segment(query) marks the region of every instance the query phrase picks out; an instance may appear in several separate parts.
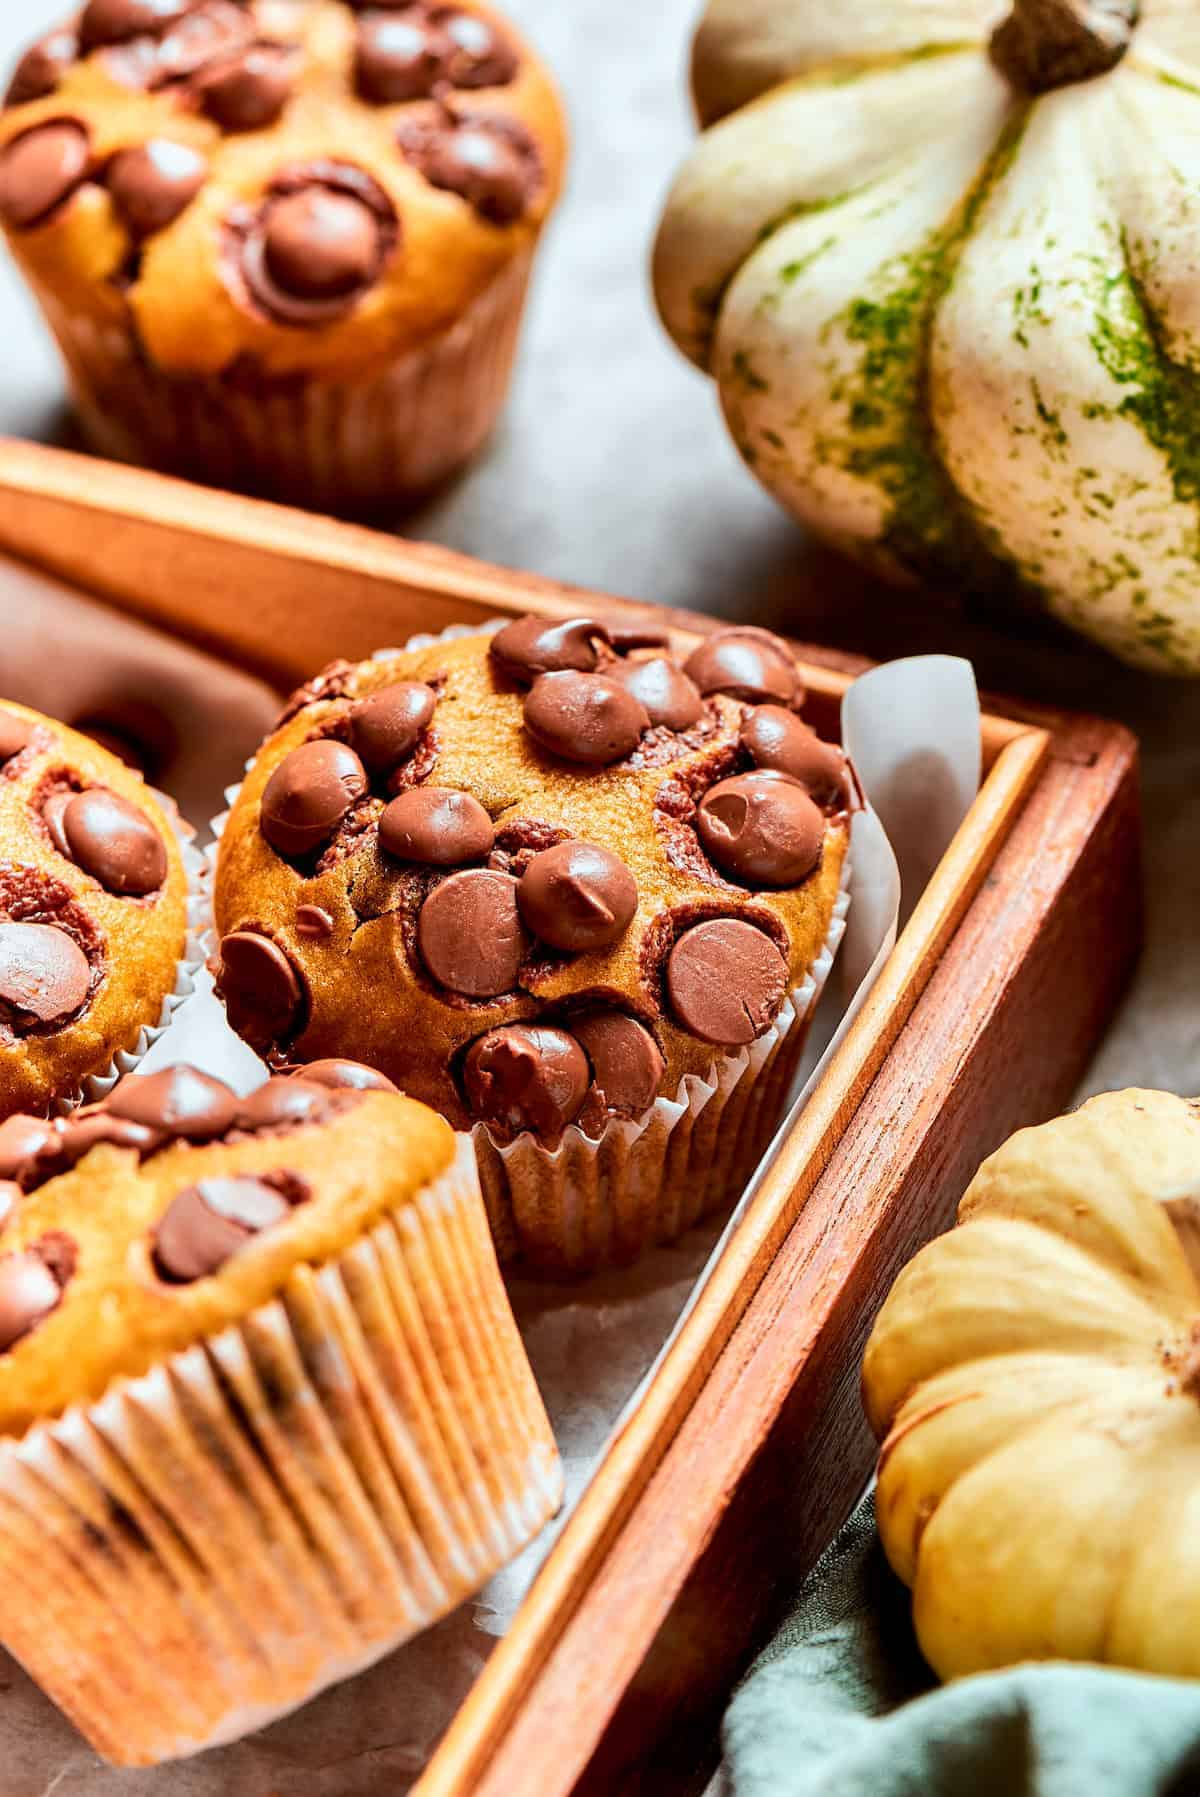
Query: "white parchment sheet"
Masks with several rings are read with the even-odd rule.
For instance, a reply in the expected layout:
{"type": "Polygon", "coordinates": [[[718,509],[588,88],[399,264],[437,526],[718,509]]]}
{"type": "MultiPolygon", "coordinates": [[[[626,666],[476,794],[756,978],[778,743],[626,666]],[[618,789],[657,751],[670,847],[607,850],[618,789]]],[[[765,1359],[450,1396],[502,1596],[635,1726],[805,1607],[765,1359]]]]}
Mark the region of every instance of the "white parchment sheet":
{"type": "MultiPolygon", "coordinates": [[[[567,1504],[562,1516],[473,1602],[357,1679],[330,1692],[256,1736],[188,1762],[151,1771],[116,1771],[99,1761],[15,1663],[0,1654],[0,1797],[384,1797],[408,1790],[519,1604],[559,1530],[737,1221],[738,1215],[708,1223],[631,1269],[565,1287],[515,1280],[513,1301],[566,1466],[567,1504]]],[[[979,786],[979,704],[969,663],[946,657],[922,657],[887,665],[862,678],[848,694],[843,715],[844,738],[873,807],[854,818],[849,926],[815,1022],[791,1115],[802,1104],[823,1063],[857,1012],[895,939],[903,885],[905,911],[951,838],[979,786]]],[[[206,977],[146,1061],[145,1069],[191,1059],[246,1091],[262,1079],[262,1065],[228,1030],[206,977]]]]}

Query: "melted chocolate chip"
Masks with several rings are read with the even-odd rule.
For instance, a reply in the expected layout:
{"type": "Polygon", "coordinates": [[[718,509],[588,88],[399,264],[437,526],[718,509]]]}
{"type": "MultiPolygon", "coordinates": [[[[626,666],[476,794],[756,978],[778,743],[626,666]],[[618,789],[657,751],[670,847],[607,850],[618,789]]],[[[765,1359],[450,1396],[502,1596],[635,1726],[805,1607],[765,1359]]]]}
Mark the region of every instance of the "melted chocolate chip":
{"type": "Polygon", "coordinates": [[[484,859],[494,846],[495,830],[487,811],[472,795],[457,790],[420,786],[400,794],[387,805],[379,820],[380,847],[396,858],[432,866],[449,867],[484,859]]]}
{"type": "Polygon", "coordinates": [[[226,935],[221,941],[216,976],[216,991],[225,1003],[231,1026],[253,1047],[265,1049],[295,1033],[304,1012],[304,993],[298,972],[281,948],[267,937],[252,930],[239,930],[226,935]]]}
{"type": "Polygon", "coordinates": [[[676,732],[690,730],[704,718],[704,704],[696,685],[675,663],[664,656],[639,661],[614,663],[609,671],[611,677],[621,683],[643,705],[652,726],[661,726],[676,732]]]}
{"type": "Polygon", "coordinates": [[[496,27],[488,21],[475,15],[450,8],[441,8],[434,15],[435,22],[441,26],[452,46],[452,53],[446,67],[447,78],[454,87],[468,89],[507,85],[514,79],[519,65],[516,52],[496,27]]]}
{"type": "Polygon", "coordinates": [[[768,770],[737,776],[717,783],[702,799],[696,817],[696,830],[706,851],[718,868],[749,884],[773,889],[800,885],[820,863],[824,834],[824,816],[804,788],[784,774],[768,770]]]}
{"type": "Polygon", "coordinates": [[[167,31],[155,48],[155,62],[151,75],[151,81],[185,81],[219,59],[223,61],[249,47],[254,42],[254,18],[250,10],[234,0],[204,0],[167,31]]]}
{"type": "Polygon", "coordinates": [[[786,705],[800,702],[803,692],[793,656],[786,643],[772,633],[749,625],[716,632],[704,640],[687,661],[684,670],[704,695],[717,692],[752,703],[775,701],[786,705]]]}
{"type": "Polygon", "coordinates": [[[0,766],[4,765],[28,747],[33,735],[33,727],[24,720],[8,712],[0,711],[0,766]]]}
{"type": "Polygon", "coordinates": [[[86,50],[121,44],[140,36],[157,34],[184,16],[197,0],[88,0],[80,19],[80,42],[86,50]]]}
{"type": "Polygon", "coordinates": [[[813,729],[789,710],[773,705],[762,705],[749,712],[742,723],[739,739],[742,748],[760,768],[775,770],[798,780],[809,792],[818,805],[841,806],[847,803],[849,795],[848,763],[844,754],[836,745],[822,741],[813,729]]]}
{"type": "Polygon", "coordinates": [[[432,186],[461,196],[484,220],[499,226],[511,224],[523,215],[541,181],[540,157],[532,137],[516,120],[475,118],[466,119],[406,120],[397,128],[396,141],[402,153],[432,186]]]}
{"type": "Polygon", "coordinates": [[[0,1124],[0,1178],[15,1183],[23,1190],[31,1190],[46,1177],[44,1169],[53,1167],[58,1157],[59,1145],[59,1132],[54,1125],[46,1120],[24,1115],[13,1115],[0,1124]]]}
{"type": "Polygon", "coordinates": [[[440,883],[425,901],[418,918],[418,945],[424,962],[434,980],[454,993],[476,999],[495,997],[514,989],[529,943],[520,921],[517,902],[517,882],[510,875],[488,869],[474,869],[452,875],[440,883]]]}
{"type": "Polygon", "coordinates": [[[355,66],[356,85],[362,97],[376,104],[403,103],[428,97],[446,77],[446,69],[455,48],[446,32],[414,9],[397,16],[371,14],[359,24],[355,66]]]}
{"type": "Polygon", "coordinates": [[[591,618],[578,618],[552,623],[533,614],[512,621],[493,636],[489,644],[489,655],[495,667],[507,678],[517,684],[528,686],[542,673],[568,671],[593,672],[599,664],[598,645],[608,643],[609,633],[604,625],[591,618]]]}
{"type": "Polygon", "coordinates": [[[74,1272],[75,1252],[70,1239],[56,1232],[43,1237],[32,1246],[18,1253],[0,1258],[0,1352],[6,1352],[28,1335],[58,1307],[64,1289],[74,1272]]]}
{"type": "Polygon", "coordinates": [[[649,1031],[634,1019],[615,1010],[596,1010],[570,1018],[570,1032],[582,1045],[590,1061],[594,1083],[608,1111],[631,1117],[644,1115],[656,1098],[665,1069],[665,1059],[649,1031]]]}
{"type": "Polygon", "coordinates": [[[90,139],[86,127],[72,120],[58,120],[38,125],[9,142],[0,155],[0,218],[13,229],[31,229],[45,222],[75,191],[88,175],[91,159],[90,139]]]}
{"type": "Polygon", "coordinates": [[[330,1111],[329,1089],[321,1083],[309,1081],[305,1075],[272,1078],[254,1091],[240,1103],[237,1113],[237,1127],[249,1132],[324,1121],[330,1111]]]}
{"type": "Polygon", "coordinates": [[[329,841],[353,805],[368,792],[367,776],[357,755],[346,745],[330,738],[302,744],[285,756],[272,773],[262,793],[259,822],[262,835],[280,855],[295,857],[307,856],[329,841]]]}
{"type": "Polygon", "coordinates": [[[170,869],[165,843],[149,818],[134,805],[109,790],[97,787],[69,795],[58,794],[46,805],[46,819],[57,847],[108,891],[118,896],[146,896],[162,887],[170,869]]]}
{"type": "Polygon", "coordinates": [[[334,933],[334,919],[328,911],[315,905],[300,905],[297,909],[295,919],[296,932],[300,937],[316,941],[328,940],[334,933]]]}
{"type": "Polygon", "coordinates": [[[355,705],[350,714],[351,740],[360,757],[373,774],[382,777],[390,773],[409,756],[432,720],[437,702],[437,692],[422,682],[400,681],[381,688],[355,705]]]}
{"type": "Polygon", "coordinates": [[[159,1224],[154,1239],[153,1260],[160,1277],[171,1283],[189,1283],[215,1274],[255,1236],[285,1220],[292,1208],[285,1193],[258,1177],[237,1176],[207,1178],[177,1194],[159,1224]]]}
{"type": "Polygon", "coordinates": [[[588,1060],[576,1040],[562,1029],[537,1025],[512,1025],[494,1030],[472,1045],[464,1065],[464,1085],[472,1115],[514,1134],[529,1130],[543,1140],[555,1139],[580,1110],[591,1078],[588,1060]]]}
{"type": "Polygon", "coordinates": [[[168,1136],[195,1142],[214,1140],[226,1134],[233,1126],[238,1107],[237,1096],[226,1084],[189,1065],[180,1064],[149,1075],[132,1074],[121,1080],[103,1102],[103,1109],[111,1116],[126,1119],[168,1136]]]}
{"type": "Polygon", "coordinates": [[[97,1146],[108,1146],[135,1152],[141,1159],[151,1155],[169,1140],[167,1132],[161,1128],[114,1114],[102,1103],[76,1112],[61,1125],[58,1144],[58,1160],[52,1171],[56,1173],[72,1168],[97,1146]]]}
{"type": "Polygon", "coordinates": [[[15,106],[48,96],[56,91],[64,74],[77,58],[79,51],[78,37],[68,26],[51,32],[29,48],[18,62],[5,97],[6,106],[15,106]]]}
{"type": "Polygon", "coordinates": [[[787,992],[788,968],[780,951],[763,931],[742,920],[722,918],[695,925],[679,936],[668,959],[666,978],[668,997],[680,1025],[690,1033],[717,1046],[732,1048],[746,1045],[764,1033],[779,1012],[787,992]]]}
{"type": "Polygon", "coordinates": [[[56,926],[33,923],[0,921],[0,1003],[42,1024],[60,1023],[81,1007],[90,989],[91,971],[87,958],[74,939],[56,926]]]}
{"type": "Polygon", "coordinates": [[[541,941],[567,952],[588,952],[608,948],[622,937],[637,911],[638,895],[636,880],[626,865],[607,849],[581,841],[567,841],[533,855],[518,885],[518,902],[524,923],[541,941]]]}
{"type": "Polygon", "coordinates": [[[627,757],[651,724],[643,705],[616,680],[602,674],[565,671],[540,675],[524,700],[525,728],[540,746],[569,761],[590,766],[608,766],[627,757]]]}
{"type": "Polygon", "coordinates": [[[190,146],[159,138],[117,154],[107,168],[107,184],[115,210],[128,231],[136,238],[146,238],[166,229],[188,207],[207,180],[208,166],[204,157],[190,146]]]}
{"type": "Polygon", "coordinates": [[[295,53],[285,45],[258,42],[233,55],[204,66],[196,76],[195,85],[205,111],[225,132],[236,133],[262,130],[277,122],[292,94],[296,67],[295,53]]]}
{"type": "Polygon", "coordinates": [[[377,1070],[358,1062],[341,1058],[326,1058],[305,1065],[297,1069],[291,1077],[337,1090],[378,1091],[396,1093],[399,1089],[391,1080],[377,1070]]]}
{"type": "Polygon", "coordinates": [[[399,240],[399,225],[389,198],[374,179],[349,164],[319,163],[282,176],[256,215],[235,222],[232,240],[242,280],[251,297],[276,322],[299,327],[320,325],[350,312],[377,279],[399,240]]]}

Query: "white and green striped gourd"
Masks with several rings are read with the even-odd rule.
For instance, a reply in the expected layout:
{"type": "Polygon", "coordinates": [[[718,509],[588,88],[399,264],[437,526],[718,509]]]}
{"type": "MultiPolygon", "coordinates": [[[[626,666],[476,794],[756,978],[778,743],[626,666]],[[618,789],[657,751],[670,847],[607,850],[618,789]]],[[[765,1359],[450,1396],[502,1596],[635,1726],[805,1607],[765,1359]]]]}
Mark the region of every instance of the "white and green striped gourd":
{"type": "Polygon", "coordinates": [[[671,192],[654,250],[658,307],[679,348],[714,376],[736,445],[764,484],[805,524],[893,580],[947,582],[967,592],[1035,594],[1059,618],[1145,669],[1200,675],[1200,0],[743,0],[710,0],[696,40],[692,79],[704,132],[671,192]]]}

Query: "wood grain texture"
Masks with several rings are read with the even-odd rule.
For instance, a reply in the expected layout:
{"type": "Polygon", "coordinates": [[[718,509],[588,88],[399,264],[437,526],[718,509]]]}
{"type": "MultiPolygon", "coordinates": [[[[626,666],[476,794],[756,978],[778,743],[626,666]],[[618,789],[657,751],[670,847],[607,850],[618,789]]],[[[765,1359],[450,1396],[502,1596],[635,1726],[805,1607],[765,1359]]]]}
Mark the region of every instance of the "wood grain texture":
{"type": "MultiPolygon", "coordinates": [[[[1018,1124],[1051,1114],[1068,1095],[1116,1000],[1141,934],[1135,748],[1122,730],[1002,701],[983,718],[985,785],[921,901],[879,983],[765,1179],[714,1277],[601,1468],[422,1781],[421,1797],[564,1797],[567,1792],[690,1790],[712,1757],[712,1716],[760,1628],[778,1581],[809,1566],[861,1489],[872,1457],[858,1402],[857,1360],[872,1315],[899,1266],[949,1215],[977,1160],[1018,1124]]],[[[527,611],[637,616],[697,634],[719,627],[714,619],[603,596],[302,514],[33,446],[0,441],[0,546],[288,687],[338,655],[356,657],[420,631],[527,611]]],[[[799,645],[814,723],[832,735],[842,692],[867,663],[814,645],[799,645]]]]}

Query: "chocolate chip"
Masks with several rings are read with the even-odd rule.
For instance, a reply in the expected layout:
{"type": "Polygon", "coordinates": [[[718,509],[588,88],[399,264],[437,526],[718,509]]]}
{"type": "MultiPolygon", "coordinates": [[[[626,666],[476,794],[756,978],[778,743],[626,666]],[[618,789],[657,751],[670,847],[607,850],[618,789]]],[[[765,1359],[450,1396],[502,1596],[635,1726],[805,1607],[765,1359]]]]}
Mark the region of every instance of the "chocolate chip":
{"type": "Polygon", "coordinates": [[[17,1211],[22,1195],[21,1189],[14,1181],[0,1179],[0,1234],[5,1230],[17,1211]]]}
{"type": "Polygon", "coordinates": [[[74,1269],[74,1250],[68,1239],[56,1232],[18,1253],[0,1258],[0,1352],[6,1352],[30,1333],[57,1308],[74,1269]]]}
{"type": "Polygon", "coordinates": [[[622,937],[636,913],[638,898],[637,882],[625,863],[605,848],[579,841],[564,842],[534,855],[519,882],[518,901],[524,923],[541,941],[567,952],[586,952],[608,948],[622,937]]]}
{"type": "Polygon", "coordinates": [[[706,851],[718,868],[749,884],[772,888],[794,887],[807,879],[820,862],[825,828],[823,815],[804,788],[783,773],[768,770],[736,776],[718,783],[701,799],[696,818],[696,830],[706,851]]]}
{"type": "Polygon", "coordinates": [[[756,1039],[767,1029],[783,1005],[789,974],[782,954],[763,931],[744,921],[724,918],[697,924],[679,936],[668,959],[666,982],[671,1005],[682,1028],[701,1039],[723,1047],[738,1047],[756,1039]]]}
{"type": "Polygon", "coordinates": [[[329,841],[353,805],[368,792],[368,780],[358,756],[346,745],[330,738],[300,745],[285,756],[272,773],[262,793],[259,822],[262,835],[280,855],[295,857],[307,856],[329,841]]]}
{"type": "Polygon", "coordinates": [[[226,60],[254,42],[255,23],[252,12],[234,0],[204,0],[166,32],[155,48],[153,79],[164,81],[187,80],[218,59],[226,60]]]}
{"type": "Polygon", "coordinates": [[[648,649],[667,649],[670,645],[670,634],[666,629],[645,625],[620,626],[609,625],[609,643],[617,654],[623,655],[635,650],[648,649]]]}
{"type": "Polygon", "coordinates": [[[18,62],[5,97],[6,106],[15,106],[48,96],[56,91],[65,72],[77,59],[79,48],[77,36],[70,28],[61,28],[48,34],[29,48],[18,62]]]}
{"type": "Polygon", "coordinates": [[[399,225],[389,197],[374,179],[352,165],[323,162],[288,171],[280,177],[257,214],[231,224],[232,241],[242,280],[251,297],[277,322],[297,326],[315,326],[347,314],[376,280],[399,240],[399,225]]]}
{"type": "Polygon", "coordinates": [[[28,747],[33,735],[33,727],[24,720],[11,713],[0,710],[0,767],[5,764],[28,747]]]}
{"type": "Polygon", "coordinates": [[[793,656],[786,643],[772,633],[749,625],[716,632],[704,640],[687,661],[684,670],[703,694],[718,692],[753,703],[775,701],[785,704],[797,703],[804,696],[793,656]]]}
{"type": "Polygon", "coordinates": [[[540,675],[524,700],[525,728],[542,747],[571,762],[592,766],[609,766],[630,754],[651,722],[642,704],[616,680],[597,673],[566,671],[540,675]]]}
{"type": "Polygon", "coordinates": [[[296,909],[295,926],[297,934],[303,938],[318,941],[328,940],[334,933],[334,919],[328,911],[315,905],[301,905],[296,909]]]}
{"type": "Polygon", "coordinates": [[[283,44],[257,43],[234,55],[208,65],[198,73],[195,84],[205,111],[226,132],[247,132],[261,130],[277,122],[293,92],[296,59],[293,51],[283,44]]]}
{"type": "Polygon", "coordinates": [[[78,1010],[88,996],[92,974],[87,958],[74,939],[56,926],[8,921],[0,923],[0,1002],[44,1024],[61,1022],[78,1010]]]}
{"type": "Polygon", "coordinates": [[[182,17],[195,4],[197,0],[88,0],[80,20],[80,40],[86,50],[123,43],[142,35],[156,34],[182,17]]]}
{"type": "Polygon", "coordinates": [[[237,1126],[246,1131],[270,1130],[288,1125],[297,1125],[323,1121],[329,1115],[330,1103],[328,1089],[319,1082],[310,1082],[304,1075],[272,1078],[245,1098],[238,1107],[237,1126]]]}
{"type": "Polygon", "coordinates": [[[452,875],[440,883],[425,901],[418,918],[418,943],[424,963],[435,980],[452,992],[475,999],[494,997],[514,989],[529,944],[520,920],[517,903],[517,882],[510,875],[487,869],[474,869],[452,875]]]}
{"type": "Polygon", "coordinates": [[[836,745],[822,741],[813,729],[789,710],[773,705],[763,705],[751,710],[743,721],[739,737],[740,745],[760,768],[776,770],[799,781],[820,806],[845,805],[849,795],[848,765],[844,754],[836,745]]]}
{"type": "Polygon", "coordinates": [[[379,820],[379,845],[393,857],[432,866],[450,867],[484,859],[493,847],[495,833],[493,824],[485,808],[468,793],[450,789],[418,787],[402,793],[388,804],[379,820]]]}
{"type": "Polygon", "coordinates": [[[0,219],[15,229],[30,229],[47,220],[74,192],[87,176],[91,160],[90,139],[85,127],[71,120],[59,120],[38,125],[10,141],[0,156],[0,219]]]}
{"type": "Polygon", "coordinates": [[[128,231],[137,238],[149,237],[167,228],[189,205],[207,180],[208,166],[203,156],[189,146],[160,138],[116,154],[107,170],[107,185],[115,210],[128,231]]]}
{"type": "Polygon", "coordinates": [[[399,1089],[391,1080],[377,1070],[355,1061],[341,1058],[326,1058],[305,1065],[297,1069],[291,1077],[337,1090],[341,1089],[397,1093],[399,1089]]]}
{"type": "Polygon", "coordinates": [[[267,937],[252,930],[236,930],[223,938],[220,946],[215,989],[225,1003],[231,1025],[252,1047],[266,1048],[294,1033],[303,1017],[304,995],[298,972],[283,951],[267,937]]]}
{"type": "Polygon", "coordinates": [[[361,21],[358,32],[355,69],[357,89],[366,100],[379,104],[402,103],[428,97],[446,76],[446,67],[455,50],[450,37],[430,20],[414,11],[395,17],[375,13],[361,21]]]}
{"type": "Polygon", "coordinates": [[[23,1190],[31,1190],[45,1178],[44,1169],[52,1167],[58,1158],[59,1132],[51,1122],[19,1113],[0,1123],[0,1178],[16,1183],[23,1190]]]}
{"type": "Polygon", "coordinates": [[[144,1158],[154,1153],[168,1138],[161,1128],[110,1113],[103,1103],[74,1112],[61,1126],[58,1147],[58,1162],[53,1168],[54,1174],[73,1167],[97,1146],[108,1146],[131,1151],[144,1158]]]}
{"type": "Polygon", "coordinates": [[[213,1140],[226,1134],[233,1127],[238,1105],[236,1094],[223,1082],[187,1064],[179,1064],[149,1075],[132,1074],[121,1080],[103,1102],[103,1109],[112,1116],[129,1120],[173,1138],[199,1142],[213,1140]]]}
{"type": "Polygon", "coordinates": [[[355,705],[350,714],[351,741],[370,772],[382,777],[390,773],[408,757],[431,721],[437,704],[437,693],[422,682],[400,681],[381,688],[355,705]]]}
{"type": "Polygon", "coordinates": [[[693,681],[673,662],[664,656],[639,661],[614,663],[609,671],[610,677],[618,681],[643,705],[652,726],[661,726],[676,732],[686,731],[701,721],[704,715],[703,701],[693,681]]]}
{"type": "Polygon", "coordinates": [[[507,85],[514,79],[519,65],[516,52],[494,25],[478,16],[445,8],[434,14],[435,21],[441,25],[451,43],[453,52],[445,70],[452,86],[468,89],[507,85]]]}
{"type": "Polygon", "coordinates": [[[489,644],[489,655],[496,668],[508,679],[520,685],[530,685],[540,674],[568,670],[587,672],[596,670],[599,661],[598,644],[607,643],[610,635],[605,626],[591,618],[576,618],[555,624],[532,614],[512,621],[493,636],[489,644]]]}
{"type": "Polygon", "coordinates": [[[632,1117],[641,1116],[656,1099],[665,1069],[665,1060],[649,1030],[632,1018],[617,1011],[598,1009],[570,1018],[570,1031],[583,1047],[591,1065],[593,1080],[608,1110],[632,1117]]]}
{"type": "Polygon", "coordinates": [[[189,1283],[216,1273],[255,1236],[285,1220],[292,1208],[283,1192],[259,1178],[236,1176],[206,1178],[180,1192],[163,1216],[155,1234],[153,1257],[158,1274],[170,1283],[189,1283]]]}
{"type": "Polygon", "coordinates": [[[432,186],[458,194],[485,220],[500,226],[510,224],[523,214],[540,182],[540,159],[532,137],[514,120],[476,119],[430,121],[422,120],[404,121],[395,134],[401,152],[432,186]]]}
{"type": "Polygon", "coordinates": [[[557,1137],[579,1112],[587,1092],[591,1077],[587,1058],[578,1043],[561,1028],[520,1024],[499,1028],[482,1037],[469,1051],[464,1066],[464,1084],[472,1115],[515,1134],[528,1130],[544,1141],[557,1137]]]}
{"type": "Polygon", "coordinates": [[[168,876],[169,862],[165,843],[149,818],[134,805],[109,790],[98,787],[70,795],[60,806],[63,795],[55,795],[55,804],[47,803],[46,818],[58,846],[85,872],[92,876],[108,891],[118,896],[145,896],[159,889],[168,876]]]}

